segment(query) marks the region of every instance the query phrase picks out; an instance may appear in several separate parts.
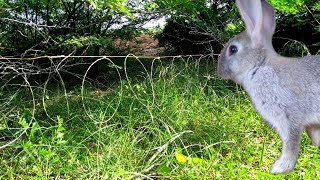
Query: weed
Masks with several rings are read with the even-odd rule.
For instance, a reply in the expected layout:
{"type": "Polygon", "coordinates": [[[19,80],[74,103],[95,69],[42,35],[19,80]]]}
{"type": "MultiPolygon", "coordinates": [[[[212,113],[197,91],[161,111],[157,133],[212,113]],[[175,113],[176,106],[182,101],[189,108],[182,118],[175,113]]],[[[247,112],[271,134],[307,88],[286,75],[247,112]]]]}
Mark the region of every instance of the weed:
{"type": "Polygon", "coordinates": [[[127,59],[124,64],[118,64],[109,69],[119,80],[108,83],[108,88],[94,87],[84,80],[82,86],[66,90],[62,84],[56,86],[49,82],[44,86],[9,86],[9,81],[1,93],[0,130],[0,177],[4,179],[54,178],[63,179],[133,179],[137,178],[148,179],[281,179],[313,179],[319,175],[320,161],[318,149],[312,146],[309,140],[303,135],[301,154],[294,172],[288,175],[270,175],[268,171],[272,163],[280,153],[281,142],[276,133],[267,126],[253,109],[245,92],[234,84],[221,81],[215,74],[216,62],[212,58],[190,59],[177,58],[173,60],[151,60],[127,59]]]}

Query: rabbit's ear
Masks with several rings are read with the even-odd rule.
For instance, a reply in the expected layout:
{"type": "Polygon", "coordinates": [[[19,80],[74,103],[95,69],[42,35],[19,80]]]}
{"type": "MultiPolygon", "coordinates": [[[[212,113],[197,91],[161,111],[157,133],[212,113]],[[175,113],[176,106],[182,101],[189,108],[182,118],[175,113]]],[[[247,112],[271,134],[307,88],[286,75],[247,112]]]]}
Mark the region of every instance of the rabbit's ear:
{"type": "Polygon", "coordinates": [[[270,5],[264,0],[236,0],[236,4],[239,9],[241,16],[245,23],[246,27],[246,31],[253,41],[252,41],[255,46],[263,46],[267,43],[264,41],[270,41],[271,43],[272,36],[274,32],[275,26],[275,20],[273,7],[270,5]]]}
{"type": "Polygon", "coordinates": [[[270,36],[265,38],[269,38],[271,40],[273,35],[275,31],[276,25],[275,15],[274,8],[268,3],[264,0],[261,1],[262,6],[263,16],[263,22],[262,20],[263,26],[263,31],[262,33],[266,35],[264,36],[270,36]]]}

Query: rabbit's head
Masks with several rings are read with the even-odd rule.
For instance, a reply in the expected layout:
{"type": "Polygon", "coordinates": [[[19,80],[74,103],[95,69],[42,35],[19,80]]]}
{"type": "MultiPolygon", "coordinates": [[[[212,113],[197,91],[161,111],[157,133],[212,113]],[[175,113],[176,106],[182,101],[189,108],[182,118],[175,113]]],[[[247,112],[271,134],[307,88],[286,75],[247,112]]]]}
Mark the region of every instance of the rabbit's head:
{"type": "Polygon", "coordinates": [[[221,53],[218,64],[218,75],[224,79],[230,79],[238,83],[242,83],[240,82],[243,77],[247,75],[247,72],[251,70],[255,67],[262,64],[268,54],[273,54],[274,50],[272,44],[272,37],[274,33],[275,29],[275,20],[274,11],[273,7],[264,0],[236,0],[236,4],[239,9],[242,18],[246,26],[246,30],[238,35],[227,43],[221,53]]]}

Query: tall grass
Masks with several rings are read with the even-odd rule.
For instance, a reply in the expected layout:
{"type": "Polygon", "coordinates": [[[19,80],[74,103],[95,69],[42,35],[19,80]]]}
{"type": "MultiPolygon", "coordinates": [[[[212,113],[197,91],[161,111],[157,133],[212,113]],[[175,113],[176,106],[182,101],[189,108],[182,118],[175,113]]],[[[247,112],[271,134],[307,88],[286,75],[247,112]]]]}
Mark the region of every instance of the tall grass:
{"type": "Polygon", "coordinates": [[[281,142],[276,133],[267,126],[253,109],[245,92],[233,83],[221,81],[216,75],[216,61],[211,57],[204,57],[199,59],[177,58],[169,60],[142,60],[131,58],[113,64],[112,61],[103,61],[110,66],[100,78],[104,79],[104,86],[94,85],[85,79],[80,85],[68,86],[70,79],[65,81],[63,76],[56,76],[42,84],[16,84],[11,80],[1,87],[0,146],[5,147],[0,149],[0,178],[5,179],[28,179],[32,178],[49,179],[184,179],[311,179],[318,177],[320,165],[319,152],[304,135],[299,161],[295,171],[288,175],[269,175],[269,167],[281,152],[281,142]]]}

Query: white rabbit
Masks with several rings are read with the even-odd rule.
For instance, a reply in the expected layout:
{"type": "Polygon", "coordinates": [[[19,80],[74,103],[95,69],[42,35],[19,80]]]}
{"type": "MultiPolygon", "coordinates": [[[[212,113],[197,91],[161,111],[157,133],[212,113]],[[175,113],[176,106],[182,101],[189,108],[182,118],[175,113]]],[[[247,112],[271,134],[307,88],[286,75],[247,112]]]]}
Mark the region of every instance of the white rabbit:
{"type": "Polygon", "coordinates": [[[244,21],[247,29],[228,42],[222,51],[218,63],[218,75],[224,79],[229,79],[241,85],[247,92],[255,109],[269,125],[275,129],[279,135],[283,143],[281,156],[273,164],[270,172],[274,174],[285,173],[289,173],[294,169],[298,156],[301,139],[301,134],[305,128],[314,145],[320,146],[320,56],[310,56],[299,58],[295,58],[283,57],[276,53],[272,45],[272,39],[275,29],[275,17],[273,7],[264,0],[236,0],[236,4],[240,11],[241,16],[244,21]]]}

